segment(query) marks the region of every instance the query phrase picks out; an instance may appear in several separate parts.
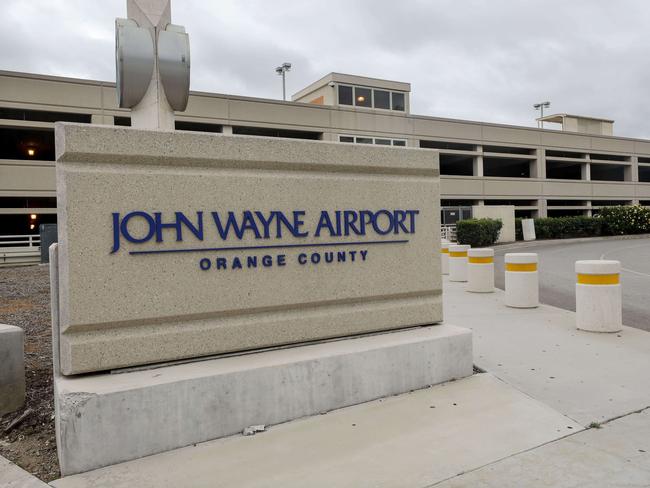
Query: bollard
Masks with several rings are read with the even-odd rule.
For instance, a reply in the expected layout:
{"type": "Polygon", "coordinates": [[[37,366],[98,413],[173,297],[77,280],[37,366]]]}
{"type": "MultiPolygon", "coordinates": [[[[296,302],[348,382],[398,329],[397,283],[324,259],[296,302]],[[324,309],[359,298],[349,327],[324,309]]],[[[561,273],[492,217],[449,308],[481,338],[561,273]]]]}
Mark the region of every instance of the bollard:
{"type": "Polygon", "coordinates": [[[536,253],[507,253],[505,256],[505,304],[510,307],[519,308],[533,308],[539,306],[538,274],[537,267],[538,261],[538,257],[536,253]]]}
{"type": "Polygon", "coordinates": [[[620,262],[612,260],[581,260],[575,262],[575,271],[577,275],[576,290],[576,327],[581,330],[596,332],[618,332],[622,330],[622,295],[620,281],[620,262]]]}
{"type": "Polygon", "coordinates": [[[449,275],[449,248],[450,242],[445,239],[441,239],[441,270],[443,275],[449,275]]]}
{"type": "Polygon", "coordinates": [[[467,245],[449,245],[449,280],[457,282],[467,282],[467,252],[471,246],[467,245]]]}
{"type": "Polygon", "coordinates": [[[487,248],[472,248],[468,250],[468,256],[467,273],[468,283],[465,290],[469,292],[485,293],[494,292],[494,250],[487,248]]]}

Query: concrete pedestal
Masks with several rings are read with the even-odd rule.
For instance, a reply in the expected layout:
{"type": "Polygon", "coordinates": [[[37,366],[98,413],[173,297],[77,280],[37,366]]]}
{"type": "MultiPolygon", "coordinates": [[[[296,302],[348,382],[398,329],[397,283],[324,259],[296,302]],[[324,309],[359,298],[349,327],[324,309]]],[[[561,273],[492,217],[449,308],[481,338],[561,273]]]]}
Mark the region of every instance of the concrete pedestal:
{"type": "Polygon", "coordinates": [[[25,399],[25,378],[24,355],[24,332],[22,328],[10,325],[0,324],[0,416],[17,410],[23,406],[25,399]]]}
{"type": "Polygon", "coordinates": [[[435,325],[375,335],[333,341],[118,374],[104,374],[74,377],[55,376],[55,396],[58,451],[62,475],[70,475],[241,432],[246,427],[259,424],[272,425],[472,375],[472,343],[470,330],[448,325],[435,325]]]}
{"type": "Polygon", "coordinates": [[[468,282],[466,288],[467,292],[486,293],[494,292],[494,250],[486,248],[475,248],[468,250],[468,257],[467,272],[468,282]]]}
{"type": "Polygon", "coordinates": [[[620,281],[620,270],[621,266],[619,261],[603,260],[583,260],[576,262],[575,269],[577,274],[576,293],[576,325],[578,329],[595,332],[619,332],[622,328],[622,295],[620,281]]]}
{"type": "Polygon", "coordinates": [[[505,302],[506,306],[516,308],[534,308],[539,306],[539,281],[537,268],[538,262],[538,257],[536,253],[507,253],[504,258],[505,264],[505,302]]]}

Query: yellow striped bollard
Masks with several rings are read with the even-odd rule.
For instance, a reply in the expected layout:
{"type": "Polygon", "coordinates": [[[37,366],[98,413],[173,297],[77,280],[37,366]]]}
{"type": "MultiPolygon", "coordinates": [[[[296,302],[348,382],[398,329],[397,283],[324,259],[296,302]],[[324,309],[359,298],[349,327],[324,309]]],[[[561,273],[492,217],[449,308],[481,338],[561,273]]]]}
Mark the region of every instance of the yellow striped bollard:
{"type": "Polygon", "coordinates": [[[609,260],[581,260],[575,262],[576,282],[576,324],[578,329],[587,331],[600,332],[619,332],[622,328],[622,294],[620,280],[620,272],[621,266],[619,261],[609,260]]]}
{"type": "Polygon", "coordinates": [[[465,290],[470,292],[485,293],[494,292],[494,250],[487,248],[472,248],[468,250],[468,261],[467,270],[468,282],[465,290]]]}
{"type": "Polygon", "coordinates": [[[449,247],[450,243],[446,239],[442,239],[441,244],[441,270],[443,275],[449,275],[449,247]]]}
{"type": "Polygon", "coordinates": [[[510,307],[519,308],[534,308],[539,306],[538,263],[538,255],[535,253],[507,253],[505,256],[505,304],[510,307]]]}
{"type": "Polygon", "coordinates": [[[449,280],[457,282],[467,282],[467,261],[468,263],[467,252],[471,246],[467,245],[449,245],[449,280]]]}

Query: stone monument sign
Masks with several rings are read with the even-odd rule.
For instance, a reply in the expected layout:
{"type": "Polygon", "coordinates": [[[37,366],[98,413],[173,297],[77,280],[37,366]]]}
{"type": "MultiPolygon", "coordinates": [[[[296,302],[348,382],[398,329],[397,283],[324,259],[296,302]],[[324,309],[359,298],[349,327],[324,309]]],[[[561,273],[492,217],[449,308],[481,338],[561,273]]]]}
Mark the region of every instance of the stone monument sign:
{"type": "Polygon", "coordinates": [[[436,323],[442,319],[440,270],[434,249],[438,242],[438,171],[435,155],[425,150],[351,146],[345,144],[231,136],[201,133],[148,131],[125,128],[57,124],[57,191],[59,214],[59,302],[60,364],[63,375],[97,371],[436,323]]]}

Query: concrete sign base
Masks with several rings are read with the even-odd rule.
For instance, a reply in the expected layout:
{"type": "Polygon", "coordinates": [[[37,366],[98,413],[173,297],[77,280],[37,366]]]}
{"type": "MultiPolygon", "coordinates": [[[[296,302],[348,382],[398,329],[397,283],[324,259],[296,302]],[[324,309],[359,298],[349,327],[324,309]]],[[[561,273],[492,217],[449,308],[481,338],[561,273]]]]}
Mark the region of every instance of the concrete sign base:
{"type": "Polygon", "coordinates": [[[55,376],[55,395],[59,460],[62,474],[66,476],[237,433],[253,425],[272,425],[472,375],[472,343],[470,330],[448,325],[438,325],[307,345],[118,374],[106,374],[71,377],[55,376]]]}

